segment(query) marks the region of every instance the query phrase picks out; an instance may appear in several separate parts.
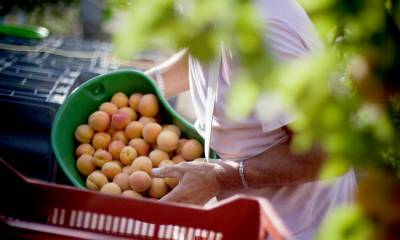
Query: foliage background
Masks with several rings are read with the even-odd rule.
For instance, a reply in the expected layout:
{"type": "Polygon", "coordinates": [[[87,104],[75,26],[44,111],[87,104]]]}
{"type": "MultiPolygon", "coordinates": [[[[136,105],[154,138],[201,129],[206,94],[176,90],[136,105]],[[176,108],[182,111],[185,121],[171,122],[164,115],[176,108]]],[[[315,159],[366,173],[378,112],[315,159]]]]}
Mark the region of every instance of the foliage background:
{"type": "MultiPolygon", "coordinates": [[[[262,100],[261,95],[266,92],[275,92],[274,104],[293,110],[297,120],[290,126],[296,133],[292,146],[294,151],[303,152],[315,144],[320,144],[329,155],[321,174],[321,178],[329,178],[344,173],[352,166],[357,169],[360,184],[356,206],[335,211],[322,228],[319,239],[332,239],[387,239],[400,236],[394,229],[399,229],[400,203],[398,178],[400,162],[400,92],[400,52],[399,43],[400,1],[356,0],[299,0],[314,22],[326,46],[326,51],[316,56],[287,64],[278,64],[272,61],[264,44],[263,29],[256,9],[247,0],[190,0],[182,1],[166,0],[146,1],[128,1],[129,11],[123,31],[115,36],[115,41],[122,55],[155,45],[175,49],[188,48],[191,54],[205,62],[210,61],[217,52],[222,41],[235,51],[241,61],[236,83],[231,92],[230,111],[232,116],[240,118],[252,111],[257,104],[271,104],[262,100]]],[[[276,114],[268,111],[265,115],[276,114]]]]}
{"type": "MultiPolygon", "coordinates": [[[[318,239],[400,239],[400,184],[398,178],[400,174],[400,35],[400,0],[299,0],[314,22],[326,46],[326,51],[315,56],[286,64],[278,64],[272,60],[267,50],[263,28],[257,11],[249,0],[108,0],[104,16],[108,18],[121,9],[127,12],[125,22],[114,38],[119,55],[127,57],[149,48],[174,49],[188,48],[190,53],[202,61],[209,62],[216,54],[222,41],[229,46],[242,62],[235,84],[230,94],[230,115],[239,118],[247,115],[256,107],[261,115],[270,116],[277,113],[272,111],[268,112],[257,106],[268,104],[262,97],[264,93],[274,92],[273,104],[292,110],[296,116],[296,121],[290,126],[296,133],[292,146],[294,151],[303,152],[318,143],[327,153],[328,157],[320,178],[330,178],[343,173],[353,166],[358,172],[359,188],[355,205],[334,211],[321,228],[318,239]]],[[[75,0],[43,0],[37,1],[19,0],[3,2],[0,8],[0,15],[17,8],[29,11],[42,11],[47,7],[75,3],[75,0]]]]}

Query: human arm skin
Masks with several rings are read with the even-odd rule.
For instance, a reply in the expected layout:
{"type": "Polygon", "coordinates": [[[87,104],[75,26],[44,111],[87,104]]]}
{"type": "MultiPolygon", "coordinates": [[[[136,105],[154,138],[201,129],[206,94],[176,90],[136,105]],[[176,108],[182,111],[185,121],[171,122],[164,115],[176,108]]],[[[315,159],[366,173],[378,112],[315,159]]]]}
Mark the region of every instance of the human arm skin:
{"type": "Polygon", "coordinates": [[[157,77],[154,74],[154,69],[157,69],[160,73],[162,75],[163,81],[161,85],[165,97],[170,97],[178,95],[180,93],[189,89],[188,62],[188,54],[186,50],[182,50],[171,57],[157,66],[144,72],[154,79],[157,77]]]}
{"type": "MultiPolygon", "coordinates": [[[[181,163],[177,165],[169,165],[153,170],[153,175],[157,177],[177,177],[181,179],[179,184],[168,194],[160,200],[167,201],[182,202],[203,205],[210,199],[225,190],[238,190],[243,189],[243,186],[238,169],[239,165],[237,161],[226,160],[222,161],[215,160],[208,163],[198,161],[181,163]]],[[[325,157],[323,153],[318,147],[314,147],[305,154],[294,154],[290,149],[290,142],[286,141],[256,156],[246,159],[244,163],[244,172],[245,178],[250,188],[279,187],[303,183],[316,179],[321,165],[325,157]]]]}

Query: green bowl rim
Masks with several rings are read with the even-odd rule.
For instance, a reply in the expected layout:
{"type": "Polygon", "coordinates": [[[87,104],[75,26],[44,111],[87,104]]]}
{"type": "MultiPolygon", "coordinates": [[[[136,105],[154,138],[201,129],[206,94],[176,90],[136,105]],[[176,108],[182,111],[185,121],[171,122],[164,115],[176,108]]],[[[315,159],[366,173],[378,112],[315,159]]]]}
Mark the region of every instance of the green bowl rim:
{"type": "Polygon", "coordinates": [[[137,70],[129,69],[123,69],[121,70],[117,70],[100,75],[90,79],[83,83],[75,89],[72,92],[66,99],[64,103],[59,107],[56,114],[52,125],[51,136],[51,142],[53,151],[56,157],[58,163],[67,177],[72,182],[74,186],[85,189],[71,174],[69,170],[64,161],[61,160],[61,157],[56,144],[56,128],[57,130],[56,124],[60,121],[62,114],[68,106],[69,103],[74,96],[79,93],[80,89],[84,89],[86,87],[90,85],[95,81],[101,81],[105,76],[116,75],[123,73],[128,73],[139,74],[144,80],[149,82],[154,89],[156,94],[164,108],[182,122],[182,124],[186,127],[195,129],[193,125],[191,124],[184,118],[173,109],[165,98],[162,94],[160,89],[152,79],[142,72],[137,70]]]}

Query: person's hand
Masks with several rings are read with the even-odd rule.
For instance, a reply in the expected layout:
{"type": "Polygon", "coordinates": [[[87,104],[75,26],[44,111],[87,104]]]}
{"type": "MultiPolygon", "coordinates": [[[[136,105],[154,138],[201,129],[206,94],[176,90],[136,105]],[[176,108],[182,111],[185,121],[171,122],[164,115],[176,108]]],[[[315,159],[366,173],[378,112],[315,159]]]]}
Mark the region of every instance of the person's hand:
{"type": "Polygon", "coordinates": [[[169,201],[202,205],[206,203],[221,191],[221,187],[217,177],[218,173],[222,170],[222,166],[215,163],[208,163],[201,161],[195,161],[189,162],[185,162],[175,165],[168,165],[158,168],[153,169],[153,176],[162,178],[169,177],[179,178],[180,180],[179,184],[169,193],[162,198],[161,201],[169,201]]]}

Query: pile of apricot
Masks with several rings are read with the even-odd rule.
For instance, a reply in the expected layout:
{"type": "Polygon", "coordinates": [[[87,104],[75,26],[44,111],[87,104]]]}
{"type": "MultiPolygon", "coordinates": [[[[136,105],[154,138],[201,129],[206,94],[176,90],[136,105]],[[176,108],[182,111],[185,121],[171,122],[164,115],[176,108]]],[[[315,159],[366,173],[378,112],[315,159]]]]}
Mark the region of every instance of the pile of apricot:
{"type": "Polygon", "coordinates": [[[162,123],[162,117],[159,111],[160,105],[157,97],[153,94],[134,93],[129,97],[121,91],[113,95],[110,101],[102,103],[97,110],[89,116],[87,124],[79,125],[75,131],[75,138],[78,143],[75,152],[77,158],[76,165],[79,172],[86,177],[86,185],[88,189],[135,198],[149,197],[158,199],[162,197],[179,184],[179,178],[158,178],[152,176],[152,169],[171,164],[178,164],[184,161],[191,161],[203,155],[203,147],[197,140],[182,138],[180,129],[175,125],[162,123]]]}

